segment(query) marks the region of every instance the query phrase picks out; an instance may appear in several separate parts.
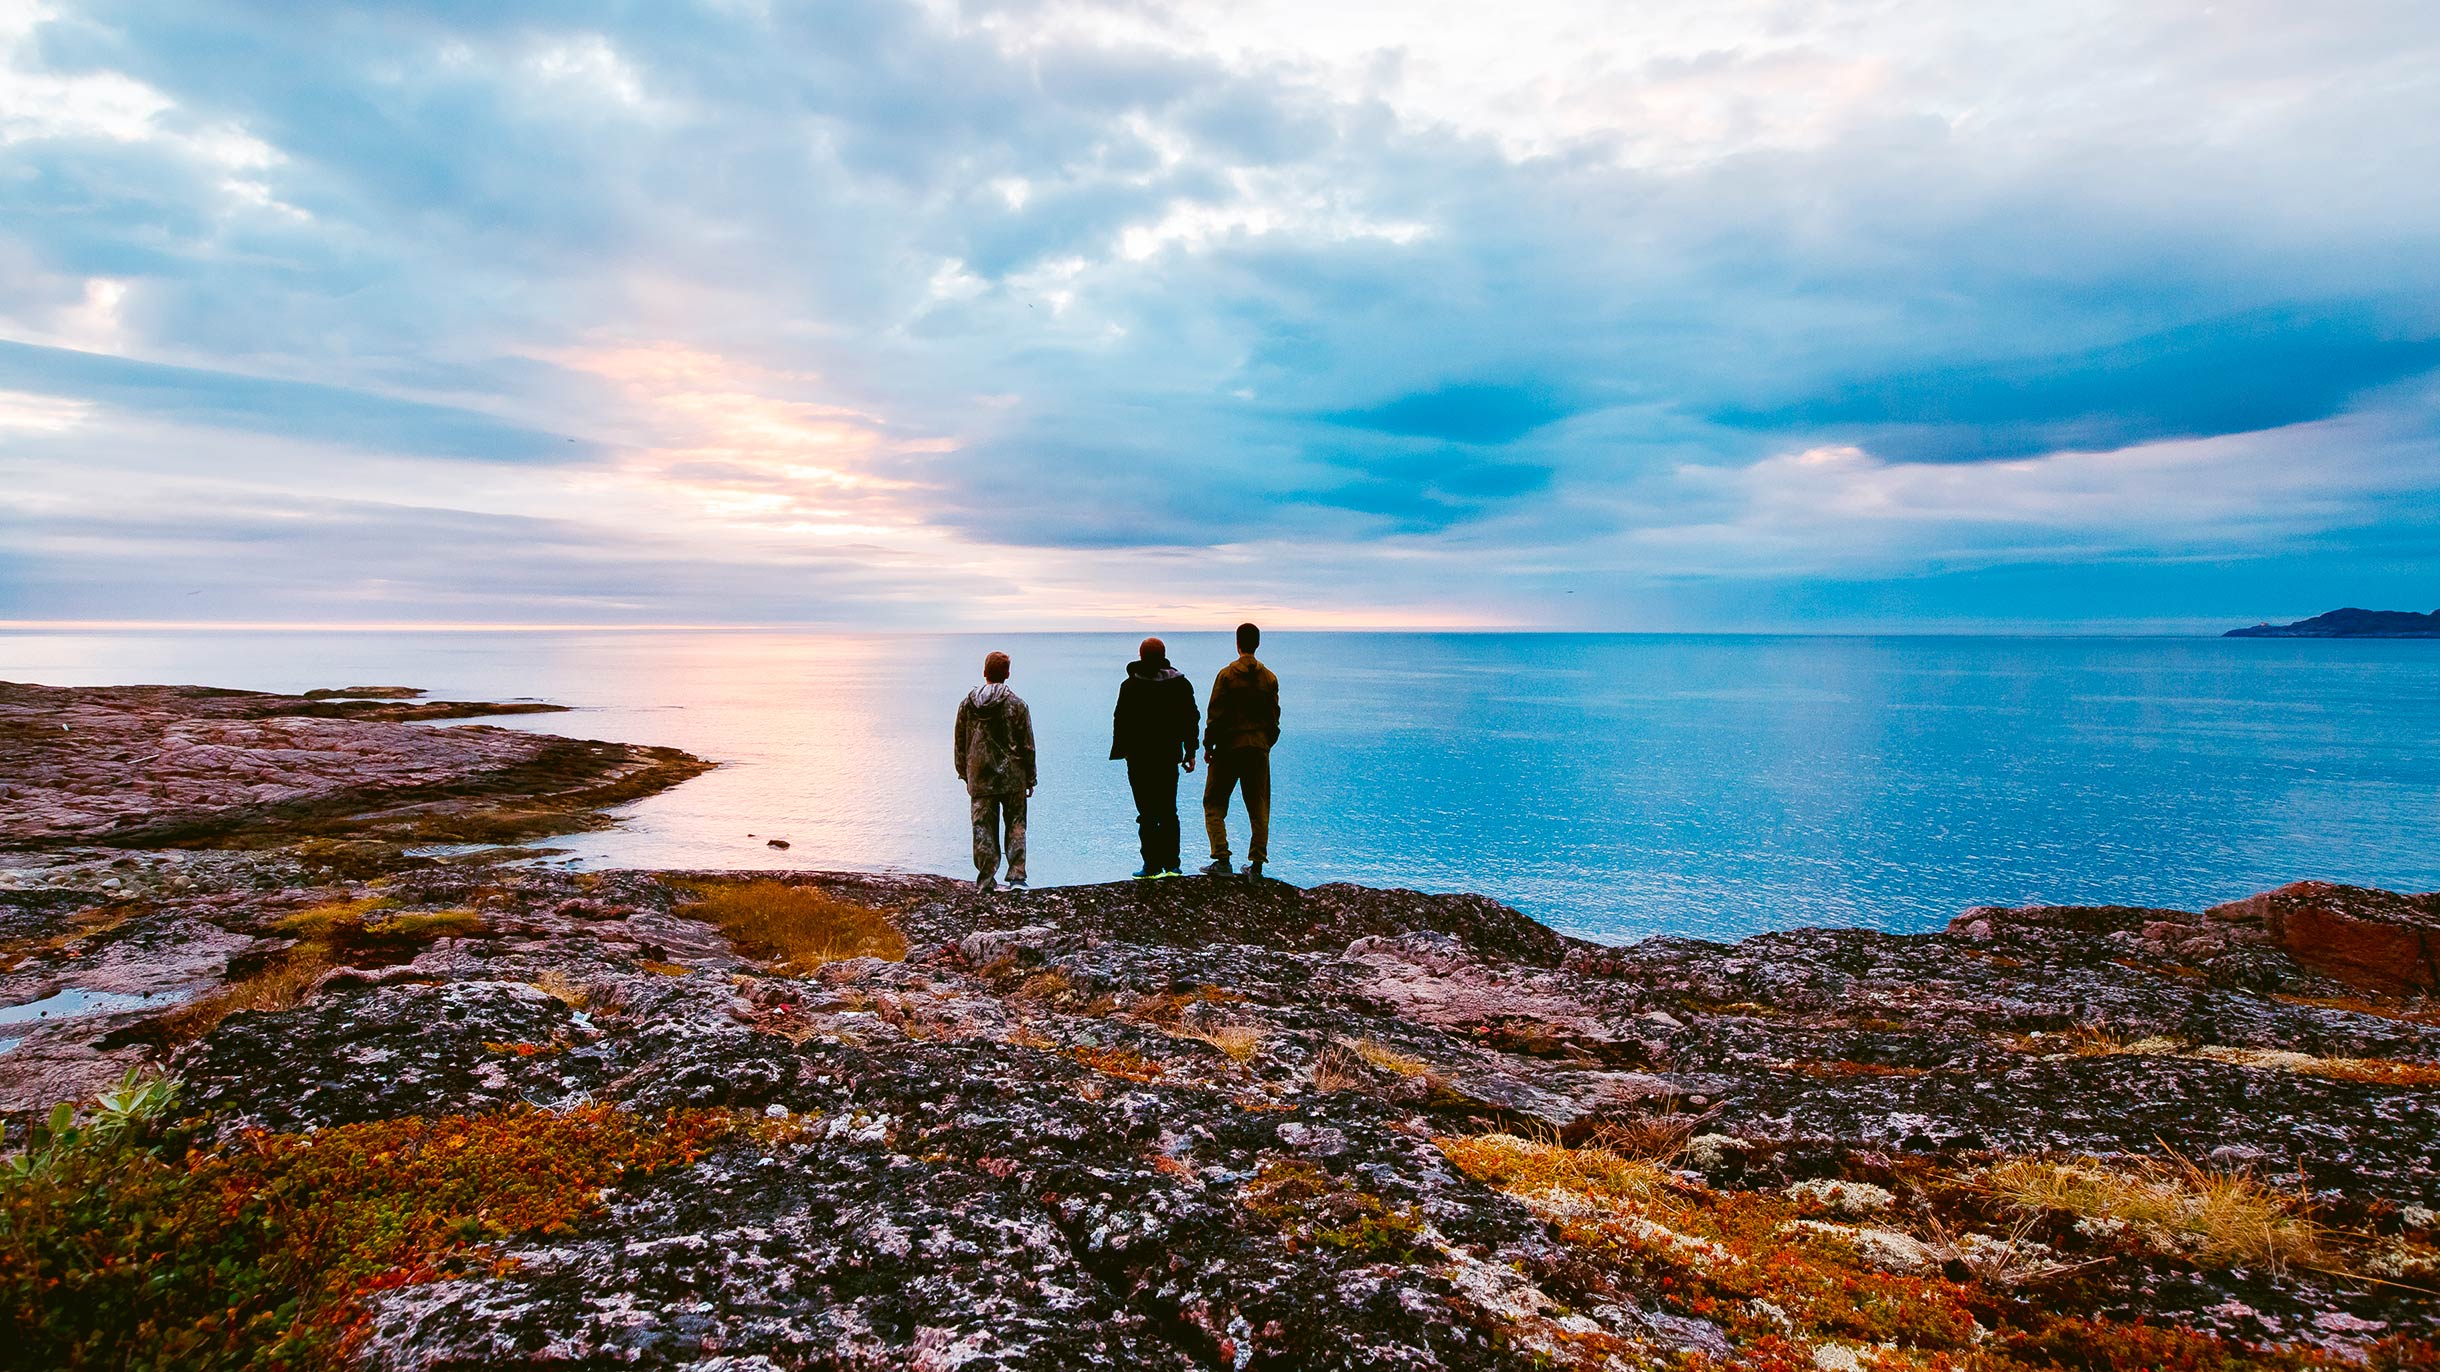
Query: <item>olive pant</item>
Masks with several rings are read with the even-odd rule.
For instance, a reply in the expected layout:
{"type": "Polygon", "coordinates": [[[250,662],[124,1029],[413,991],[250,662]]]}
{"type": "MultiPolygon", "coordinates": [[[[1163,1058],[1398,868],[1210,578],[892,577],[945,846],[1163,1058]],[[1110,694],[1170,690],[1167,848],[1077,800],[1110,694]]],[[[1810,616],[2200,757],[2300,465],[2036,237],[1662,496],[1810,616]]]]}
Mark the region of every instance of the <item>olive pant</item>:
{"type": "Polygon", "coordinates": [[[970,797],[974,861],[980,882],[992,882],[999,866],[1004,832],[1008,881],[1022,884],[1026,879],[1026,830],[1027,796],[1022,792],[999,795],[975,795],[970,797]]]}
{"type": "Polygon", "coordinates": [[[1219,749],[1211,759],[1203,802],[1204,814],[1213,857],[1220,860],[1230,856],[1226,819],[1232,792],[1241,788],[1251,830],[1246,860],[1258,864],[1266,861],[1271,795],[1269,748],[1261,746],[1242,746],[1219,749]]]}

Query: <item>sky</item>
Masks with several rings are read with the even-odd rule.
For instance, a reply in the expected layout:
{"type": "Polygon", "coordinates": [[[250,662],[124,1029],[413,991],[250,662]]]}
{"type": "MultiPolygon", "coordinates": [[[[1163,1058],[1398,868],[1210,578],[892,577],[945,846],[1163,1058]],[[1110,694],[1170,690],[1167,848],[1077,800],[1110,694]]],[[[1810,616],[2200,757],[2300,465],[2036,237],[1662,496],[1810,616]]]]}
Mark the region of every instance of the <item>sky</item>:
{"type": "Polygon", "coordinates": [[[242,624],[796,624],[852,628],[1399,627],[1805,631],[2199,631],[2332,609],[2440,606],[2440,8],[2425,0],[1638,0],[1176,0],[653,0],[630,4],[0,3],[0,620],[242,624]]]}

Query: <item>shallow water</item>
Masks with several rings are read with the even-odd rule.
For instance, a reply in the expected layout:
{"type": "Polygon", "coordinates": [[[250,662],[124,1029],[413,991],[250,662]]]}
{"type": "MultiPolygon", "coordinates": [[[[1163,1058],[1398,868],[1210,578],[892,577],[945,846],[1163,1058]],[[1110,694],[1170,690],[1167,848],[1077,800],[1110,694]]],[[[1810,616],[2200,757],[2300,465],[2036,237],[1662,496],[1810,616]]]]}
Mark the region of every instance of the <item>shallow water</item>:
{"type": "MultiPolygon", "coordinates": [[[[1723,937],[1807,923],[1930,929],[1969,904],[2056,901],[2201,906],[2307,876],[2422,890],[2440,887],[2440,641],[1277,634],[1261,655],[1283,678],[1284,735],[1275,759],[1274,873],[1302,884],[1336,879],[1495,894],[1569,931],[1613,940],[1664,931],[1723,937]]],[[[279,690],[398,682],[461,698],[538,696],[584,707],[574,714],[503,719],[503,726],[681,746],[725,766],[629,810],[622,828],[564,841],[586,865],[967,870],[965,801],[949,765],[950,716],[989,646],[1010,650],[1041,739],[1043,781],[1030,818],[1036,884],[1113,879],[1136,866],[1131,805],[1120,765],[1107,761],[1108,711],[1135,635],[904,636],[734,633],[315,633],[0,634],[0,678],[70,684],[167,680],[279,690]]],[[[1173,657],[1203,692],[1230,652],[1222,635],[1169,635],[1173,657]]],[[[1200,852],[1199,772],[1180,788],[1189,860],[1200,852]]]]}
{"type": "MultiPolygon", "coordinates": [[[[0,1006],[0,1027],[24,1026],[28,1028],[83,1015],[175,1003],[176,997],[156,998],[70,987],[42,999],[13,1006],[0,1006]]],[[[23,1037],[0,1037],[0,1054],[10,1051],[23,1042],[23,1037]]]]}

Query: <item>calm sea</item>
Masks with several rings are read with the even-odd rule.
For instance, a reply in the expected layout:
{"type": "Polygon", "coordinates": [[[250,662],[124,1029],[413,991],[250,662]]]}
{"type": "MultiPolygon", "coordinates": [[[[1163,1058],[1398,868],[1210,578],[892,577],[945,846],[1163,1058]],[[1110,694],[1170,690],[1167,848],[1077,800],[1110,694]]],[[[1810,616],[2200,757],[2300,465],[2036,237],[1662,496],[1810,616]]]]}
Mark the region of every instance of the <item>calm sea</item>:
{"type": "MultiPolygon", "coordinates": [[[[1284,735],[1275,757],[1274,873],[1282,878],[1488,892],[1571,932],[1612,940],[1668,932],[1724,937],[1809,923],[1931,929],[1972,903],[2101,902],[2198,907],[2306,876],[2422,890],[2440,887],[2440,641],[1277,634],[1261,654],[1283,680],[1284,735]]],[[[359,684],[416,684],[441,697],[536,697],[578,706],[578,713],[502,721],[511,727],[683,746],[723,768],[628,810],[620,828],[564,841],[583,865],[901,869],[967,874],[967,819],[949,755],[951,713],[990,646],[1010,651],[1040,734],[1042,784],[1030,818],[1036,884],[1111,880],[1136,866],[1131,806],[1120,765],[1106,761],[1109,711],[1134,635],[897,636],[778,633],[42,633],[0,634],[0,678],[63,684],[178,682],[283,690],[359,684]]],[[[1173,659],[1205,690],[1230,653],[1222,636],[1170,635],[1173,659]]],[[[1199,773],[1181,788],[1189,861],[1199,859],[1199,773]]]]}

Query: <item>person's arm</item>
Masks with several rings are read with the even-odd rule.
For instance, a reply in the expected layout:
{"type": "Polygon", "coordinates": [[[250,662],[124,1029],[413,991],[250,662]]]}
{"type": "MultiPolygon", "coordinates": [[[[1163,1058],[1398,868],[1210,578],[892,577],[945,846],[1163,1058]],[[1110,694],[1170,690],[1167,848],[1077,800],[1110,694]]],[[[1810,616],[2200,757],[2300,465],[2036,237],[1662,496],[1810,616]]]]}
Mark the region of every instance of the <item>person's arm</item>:
{"type": "Polygon", "coordinates": [[[1179,717],[1180,763],[1190,773],[1194,765],[1196,746],[1201,720],[1191,680],[1180,677],[1178,693],[1180,710],[1179,717]]]}
{"type": "Polygon", "coordinates": [[[1209,762],[1216,754],[1219,735],[1225,726],[1231,706],[1226,669],[1214,679],[1208,699],[1204,720],[1204,757],[1209,762]]]}
{"type": "Polygon", "coordinates": [[[967,765],[972,724],[972,713],[968,702],[961,700],[956,716],[953,747],[953,768],[961,781],[966,780],[967,765]]]}
{"type": "Polygon", "coordinates": [[[1014,739],[1022,764],[1027,794],[1032,795],[1037,782],[1035,741],[1030,719],[1030,709],[1021,700],[1015,706],[1014,739]]]}
{"type": "Polygon", "coordinates": [[[1277,677],[1266,671],[1265,711],[1267,716],[1264,726],[1269,744],[1275,745],[1280,737],[1280,709],[1277,677]]]}
{"type": "Polygon", "coordinates": [[[1117,760],[1124,757],[1123,747],[1124,723],[1127,714],[1130,681],[1121,683],[1113,713],[1112,745],[1109,755],[1110,760],[1117,760]]]}

